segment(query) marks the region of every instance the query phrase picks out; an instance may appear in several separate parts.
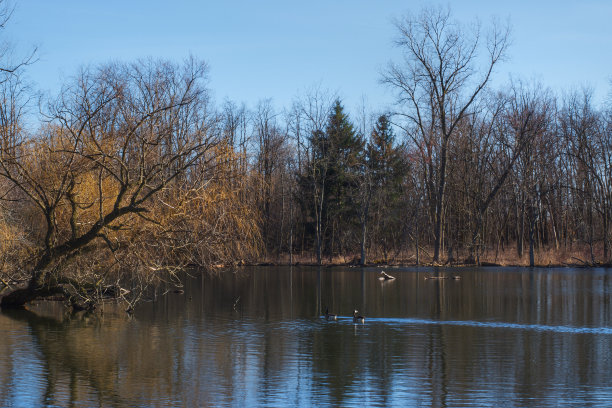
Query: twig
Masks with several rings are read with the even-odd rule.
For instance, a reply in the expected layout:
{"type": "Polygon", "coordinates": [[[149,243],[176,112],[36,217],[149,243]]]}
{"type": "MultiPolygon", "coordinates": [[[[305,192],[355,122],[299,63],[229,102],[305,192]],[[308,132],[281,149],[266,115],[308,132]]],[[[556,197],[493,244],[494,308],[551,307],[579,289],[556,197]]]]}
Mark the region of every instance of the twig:
{"type": "Polygon", "coordinates": [[[582,263],[582,264],[586,266],[590,266],[591,264],[587,262],[576,257],[572,256],[571,258],[576,260],[582,263]]]}

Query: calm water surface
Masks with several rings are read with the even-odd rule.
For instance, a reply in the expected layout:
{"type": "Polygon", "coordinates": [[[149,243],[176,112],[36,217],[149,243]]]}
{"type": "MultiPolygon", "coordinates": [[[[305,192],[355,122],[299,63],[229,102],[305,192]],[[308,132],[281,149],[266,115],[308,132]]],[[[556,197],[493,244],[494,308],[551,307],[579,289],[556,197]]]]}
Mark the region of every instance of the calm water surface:
{"type": "Polygon", "coordinates": [[[66,315],[59,304],[38,304],[33,311],[0,312],[0,406],[431,406],[435,407],[488,406],[612,406],[612,270],[499,268],[461,269],[394,268],[385,270],[398,278],[384,283],[378,280],[379,269],[262,267],[189,279],[183,294],[170,293],[153,303],[141,304],[132,319],[106,305],[103,316],[66,315]],[[365,324],[354,324],[350,316],[355,308],[367,317],[365,324]],[[339,321],[327,321],[321,317],[326,307],[340,315],[339,321]],[[432,280],[425,277],[458,273],[463,279],[432,280]]]}

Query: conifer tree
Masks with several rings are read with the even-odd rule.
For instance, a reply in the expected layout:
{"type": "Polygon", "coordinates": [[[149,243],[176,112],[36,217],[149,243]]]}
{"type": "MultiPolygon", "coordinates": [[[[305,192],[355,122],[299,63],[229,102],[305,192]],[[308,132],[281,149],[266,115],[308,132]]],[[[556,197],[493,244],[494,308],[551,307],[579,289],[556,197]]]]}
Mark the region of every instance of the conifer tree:
{"type": "Polygon", "coordinates": [[[318,263],[323,254],[331,256],[346,249],[346,244],[354,237],[358,218],[357,193],[359,186],[359,169],[364,146],[364,142],[356,133],[340,101],[338,99],[332,108],[325,131],[314,131],[309,139],[310,154],[306,172],[300,178],[301,195],[305,211],[310,214],[309,218],[314,224],[307,228],[307,233],[314,234],[318,263]]]}
{"type": "Polygon", "coordinates": [[[364,183],[362,189],[362,196],[364,200],[362,204],[362,264],[365,263],[367,228],[370,224],[370,236],[386,257],[389,248],[399,241],[403,223],[403,182],[408,170],[407,162],[404,152],[404,146],[395,146],[395,137],[389,121],[386,115],[381,115],[378,119],[365,149],[364,183]]]}

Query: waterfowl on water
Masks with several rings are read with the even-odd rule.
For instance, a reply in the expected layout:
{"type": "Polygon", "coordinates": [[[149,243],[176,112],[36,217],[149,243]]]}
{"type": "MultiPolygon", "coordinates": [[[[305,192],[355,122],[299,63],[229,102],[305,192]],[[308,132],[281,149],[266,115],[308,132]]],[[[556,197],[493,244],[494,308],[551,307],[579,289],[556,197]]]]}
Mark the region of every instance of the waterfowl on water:
{"type": "Polygon", "coordinates": [[[381,277],[378,279],[385,280],[391,280],[395,279],[395,277],[388,274],[383,270],[383,271],[379,272],[381,273],[381,277]]]}
{"type": "Polygon", "coordinates": [[[426,275],[425,280],[443,280],[447,279],[460,280],[462,276],[458,275],[453,275],[449,278],[448,276],[427,276],[426,275]]]}
{"type": "Polygon", "coordinates": [[[448,279],[448,277],[446,276],[427,276],[426,275],[425,280],[441,280],[448,279]]]}
{"type": "Polygon", "coordinates": [[[337,320],[337,315],[335,314],[329,313],[328,307],[326,307],[325,316],[326,320],[337,320]]]}
{"type": "Polygon", "coordinates": [[[358,311],[356,310],[354,310],[353,318],[353,322],[356,323],[365,323],[365,317],[361,315],[358,315],[358,311]]]}

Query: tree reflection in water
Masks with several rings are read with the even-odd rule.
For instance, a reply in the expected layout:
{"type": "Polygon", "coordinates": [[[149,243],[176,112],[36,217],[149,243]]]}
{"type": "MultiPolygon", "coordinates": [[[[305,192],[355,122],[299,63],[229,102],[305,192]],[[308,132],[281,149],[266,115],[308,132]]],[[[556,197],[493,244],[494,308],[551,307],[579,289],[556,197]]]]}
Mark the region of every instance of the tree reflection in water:
{"type": "Polygon", "coordinates": [[[100,406],[311,405],[454,406],[477,402],[480,406],[494,406],[501,400],[520,406],[593,405],[612,402],[612,360],[610,356],[612,330],[608,327],[612,310],[608,297],[612,289],[607,270],[570,270],[486,269],[462,271],[463,280],[424,280],[431,270],[394,269],[394,282],[379,282],[377,268],[278,268],[270,267],[196,278],[185,287],[185,294],[173,293],[138,308],[133,319],[108,309],[101,315],[68,315],[56,304],[40,304],[35,311],[8,311],[0,313],[0,405],[96,405],[100,406]],[[352,324],[352,311],[356,306],[367,315],[366,324],[352,324]],[[325,305],[340,315],[338,321],[326,321],[322,316],[325,305]]]}

